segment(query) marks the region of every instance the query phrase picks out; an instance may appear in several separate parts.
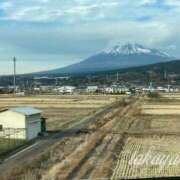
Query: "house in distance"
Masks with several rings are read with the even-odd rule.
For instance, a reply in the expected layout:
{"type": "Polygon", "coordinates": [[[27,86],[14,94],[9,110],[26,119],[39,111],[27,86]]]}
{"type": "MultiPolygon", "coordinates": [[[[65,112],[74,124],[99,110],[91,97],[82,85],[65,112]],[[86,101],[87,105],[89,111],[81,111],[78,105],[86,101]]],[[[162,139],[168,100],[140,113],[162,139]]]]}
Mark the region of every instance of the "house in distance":
{"type": "Polygon", "coordinates": [[[8,138],[15,139],[13,138],[18,139],[31,140],[35,138],[42,132],[45,130],[45,122],[43,118],[41,118],[41,115],[42,111],[38,109],[30,107],[19,107],[15,108],[12,108],[4,110],[0,112],[0,125],[2,130],[7,130],[5,131],[10,133],[9,134],[8,138]]]}

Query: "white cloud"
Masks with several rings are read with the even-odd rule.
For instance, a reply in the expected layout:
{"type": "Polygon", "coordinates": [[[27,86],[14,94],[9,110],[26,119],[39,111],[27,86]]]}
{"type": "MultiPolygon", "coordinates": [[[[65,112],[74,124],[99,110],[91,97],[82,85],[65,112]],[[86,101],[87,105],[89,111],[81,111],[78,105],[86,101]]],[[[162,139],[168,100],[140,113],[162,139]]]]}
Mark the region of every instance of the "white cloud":
{"type": "Polygon", "coordinates": [[[149,5],[153,4],[157,2],[157,0],[140,0],[139,3],[141,5],[149,5]]]}
{"type": "MultiPolygon", "coordinates": [[[[92,1],[86,0],[87,1],[77,0],[66,1],[64,0],[52,0],[54,1],[46,0],[22,0],[21,2],[13,0],[14,1],[6,0],[6,4],[10,3],[10,6],[6,5],[6,7],[4,10],[5,16],[1,18],[8,20],[27,21],[34,21],[39,22],[43,21],[48,22],[56,21],[65,23],[74,22],[74,23],[88,21],[86,20],[92,21],[100,19],[112,18],[117,19],[122,19],[130,17],[135,17],[134,18],[148,15],[155,16],[160,15],[158,11],[151,9],[145,9],[144,5],[151,4],[155,4],[157,0],[121,0],[123,1],[115,0],[96,0],[92,1]],[[94,15],[98,18],[93,18],[94,15]]],[[[4,4],[0,4],[1,7],[4,4]]]]}
{"type": "Polygon", "coordinates": [[[12,7],[14,5],[12,3],[7,1],[8,2],[4,2],[0,3],[0,9],[5,10],[5,11],[12,7]]]}
{"type": "Polygon", "coordinates": [[[180,56],[180,37],[178,36],[180,29],[180,0],[162,0],[164,1],[151,0],[79,0],[8,0],[0,2],[0,20],[1,24],[0,33],[0,43],[1,59],[9,60],[14,55],[16,55],[22,59],[36,60],[41,62],[50,60],[61,66],[80,60],[114,43],[118,42],[125,43],[130,41],[144,44],[151,47],[160,48],[164,47],[170,52],[177,56],[180,56]]]}
{"type": "Polygon", "coordinates": [[[180,7],[180,1],[178,0],[165,0],[165,4],[172,6],[180,7]]]}
{"type": "Polygon", "coordinates": [[[110,9],[119,5],[119,2],[116,0],[111,0],[113,1],[108,0],[104,1],[100,0],[94,0],[94,2],[90,1],[82,1],[74,0],[70,1],[58,0],[51,1],[47,0],[31,0],[25,1],[25,0],[20,3],[17,1],[11,1],[9,0],[5,2],[0,4],[0,7],[2,7],[5,13],[5,16],[0,19],[23,21],[37,21],[41,22],[43,20],[47,22],[50,21],[62,21],[66,23],[66,19],[68,23],[68,20],[72,18],[71,17],[72,15],[76,16],[73,21],[77,21],[79,17],[80,18],[83,19],[83,17],[88,18],[85,16],[89,15],[91,16],[93,12],[95,12],[101,14],[103,10],[112,10],[110,9]]]}

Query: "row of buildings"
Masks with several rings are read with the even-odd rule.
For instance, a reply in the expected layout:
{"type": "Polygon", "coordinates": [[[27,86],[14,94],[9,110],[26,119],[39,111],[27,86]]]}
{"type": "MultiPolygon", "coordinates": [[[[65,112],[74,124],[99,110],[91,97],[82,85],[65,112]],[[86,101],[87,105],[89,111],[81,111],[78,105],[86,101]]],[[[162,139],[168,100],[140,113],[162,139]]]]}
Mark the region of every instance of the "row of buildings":
{"type": "Polygon", "coordinates": [[[34,91],[39,92],[53,92],[59,94],[64,94],[83,93],[94,93],[113,94],[129,94],[139,92],[137,93],[144,92],[155,92],[153,91],[162,92],[178,92],[180,91],[180,87],[176,86],[164,85],[166,86],[152,86],[151,84],[148,86],[139,86],[129,87],[120,85],[102,86],[97,86],[95,85],[83,87],[67,86],[55,86],[57,87],[49,86],[41,86],[37,88],[34,88],[34,91]]]}
{"type": "MultiPolygon", "coordinates": [[[[70,86],[50,86],[42,85],[34,87],[28,90],[28,92],[24,91],[22,91],[17,85],[16,93],[17,95],[22,96],[26,94],[26,93],[29,94],[33,93],[36,94],[46,93],[63,94],[90,94],[94,93],[111,94],[129,94],[133,93],[152,92],[156,91],[159,92],[178,92],[180,91],[180,87],[176,86],[167,85],[161,86],[153,86],[150,82],[150,85],[148,86],[130,86],[120,85],[102,86],[92,85],[80,87],[70,86]]],[[[0,93],[10,93],[14,92],[12,87],[0,87],[0,93]]]]}
{"type": "Polygon", "coordinates": [[[98,93],[115,94],[124,94],[129,92],[130,90],[130,89],[124,86],[115,85],[111,86],[99,86],[94,85],[90,86],[83,87],[67,86],[55,86],[57,87],[49,86],[42,86],[34,88],[34,91],[39,92],[53,92],[59,94],[65,94],[82,93],[98,93]]]}

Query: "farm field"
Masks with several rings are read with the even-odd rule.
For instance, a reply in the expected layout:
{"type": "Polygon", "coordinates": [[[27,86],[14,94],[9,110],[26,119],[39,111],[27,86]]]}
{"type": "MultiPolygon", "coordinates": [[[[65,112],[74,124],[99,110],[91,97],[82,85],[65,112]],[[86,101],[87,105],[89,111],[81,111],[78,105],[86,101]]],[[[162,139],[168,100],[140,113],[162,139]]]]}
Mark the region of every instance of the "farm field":
{"type": "Polygon", "coordinates": [[[69,127],[83,118],[94,113],[99,109],[108,105],[114,102],[119,99],[123,98],[123,96],[112,96],[94,95],[90,96],[80,95],[63,95],[59,96],[51,95],[37,95],[39,96],[25,97],[19,97],[13,98],[15,97],[0,96],[0,109],[12,107],[17,106],[32,106],[41,109],[43,112],[43,116],[47,118],[47,129],[51,131],[56,130],[64,129],[69,127]]]}
{"type": "MultiPolygon", "coordinates": [[[[29,178],[33,180],[40,179],[46,180],[53,179],[60,179],[64,180],[73,179],[109,179],[113,180],[120,179],[145,178],[175,176],[180,176],[180,114],[170,110],[180,111],[180,100],[174,95],[164,94],[166,95],[155,98],[149,98],[144,96],[136,97],[126,97],[125,101],[119,97],[119,102],[109,110],[94,118],[92,122],[72,136],[65,137],[42,153],[36,156],[27,163],[22,162],[23,166],[19,163],[12,170],[7,173],[7,171],[5,180],[9,177],[14,177],[14,179],[27,179],[29,178]],[[162,113],[157,113],[158,109],[162,113]]],[[[48,111],[48,107],[45,112],[53,116],[57,109],[48,111]]],[[[108,106],[105,102],[101,107],[108,106]]],[[[51,119],[53,123],[57,123],[55,120],[51,119]]],[[[66,119],[73,119],[70,116],[66,119]]],[[[49,125],[52,129],[55,127],[49,125]]],[[[59,128],[63,127],[62,123],[59,128]]],[[[114,102],[117,100],[113,100],[110,102],[114,102]]],[[[64,112],[67,108],[63,108],[64,112]]],[[[103,97],[103,102],[106,100],[103,97]]],[[[96,109],[90,109],[93,111],[96,109]]]]}
{"type": "Polygon", "coordinates": [[[176,116],[180,115],[180,94],[176,93],[178,94],[162,94],[160,98],[156,101],[157,100],[145,101],[142,105],[142,112],[143,114],[154,115],[176,115],[176,116]]]}
{"type": "Polygon", "coordinates": [[[162,95],[162,96],[160,101],[148,100],[146,100],[142,103],[141,108],[141,114],[139,118],[141,118],[141,121],[136,121],[136,123],[134,123],[134,130],[136,127],[139,131],[141,129],[139,128],[144,128],[144,130],[153,131],[160,131],[166,133],[170,132],[174,132],[178,133],[180,132],[179,127],[180,129],[180,100],[176,98],[180,96],[179,94],[172,95],[174,94],[166,95],[162,95]]]}
{"type": "Polygon", "coordinates": [[[17,162],[17,168],[15,167],[9,172],[2,171],[6,174],[6,178],[11,177],[17,177],[14,179],[25,179],[29,177],[32,179],[37,179],[40,177],[43,179],[48,179],[61,178],[59,179],[86,177],[102,177],[100,176],[108,177],[111,171],[111,165],[113,162],[113,153],[116,148],[120,145],[123,138],[120,133],[116,135],[108,131],[110,130],[112,131],[116,129],[116,123],[125,116],[128,116],[130,109],[132,105],[131,103],[135,103],[133,99],[124,102],[121,98],[117,105],[114,106],[110,111],[106,111],[102,114],[96,117],[91,123],[86,126],[84,133],[83,131],[69,137],[65,137],[60,141],[38,155],[34,154],[34,158],[31,157],[30,160],[24,162],[24,160],[17,162]],[[106,161],[107,166],[101,167],[101,164],[106,161]],[[78,168],[80,170],[73,171],[78,168]],[[88,168],[83,168],[86,166],[88,168]]]}
{"type": "Polygon", "coordinates": [[[172,136],[161,136],[151,135],[153,136],[132,137],[128,137],[125,142],[125,144],[120,154],[119,153],[118,161],[112,175],[111,179],[119,179],[142,178],[163,177],[176,176],[180,175],[180,164],[177,162],[180,157],[180,137],[172,136]]]}
{"type": "MultiPolygon", "coordinates": [[[[8,97],[0,96],[0,109],[8,108],[16,106],[31,106],[36,107],[42,110],[43,112],[43,116],[47,118],[47,130],[50,131],[55,131],[64,130],[69,128],[73,126],[74,124],[79,123],[86,117],[91,115],[100,109],[114,102],[118,99],[120,99],[123,97],[119,96],[71,96],[66,95],[64,96],[45,96],[23,97],[8,97]]],[[[0,141],[0,155],[22,144],[17,140],[12,140],[8,138],[1,138],[0,141]]],[[[2,134],[6,132],[0,131],[0,137],[5,136],[2,134]]],[[[11,133],[13,137],[13,132],[11,132],[11,133]]],[[[5,133],[8,135],[8,132],[5,133]]]]}

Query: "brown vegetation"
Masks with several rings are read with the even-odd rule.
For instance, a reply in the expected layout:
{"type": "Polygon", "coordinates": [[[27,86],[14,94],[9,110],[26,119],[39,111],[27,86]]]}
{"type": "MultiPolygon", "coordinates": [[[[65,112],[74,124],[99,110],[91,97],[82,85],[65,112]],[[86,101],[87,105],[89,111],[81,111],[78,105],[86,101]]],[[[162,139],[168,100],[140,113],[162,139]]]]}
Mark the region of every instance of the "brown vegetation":
{"type": "Polygon", "coordinates": [[[166,98],[162,96],[160,101],[149,100],[153,98],[147,98],[141,97],[136,99],[131,98],[121,102],[105,113],[98,116],[75,136],[67,137],[48,149],[35,159],[23,166],[20,164],[11,172],[5,177],[13,180],[18,179],[42,179],[46,180],[53,179],[96,179],[100,178],[109,179],[120,179],[149,177],[149,178],[161,176],[175,176],[180,175],[179,165],[171,166],[164,164],[164,166],[147,164],[143,165],[130,165],[129,162],[134,154],[139,155],[146,154],[153,146],[152,153],[156,154],[175,155],[180,155],[179,131],[180,125],[180,117],[177,112],[179,110],[180,102],[175,96],[171,100],[168,99],[169,104],[166,104],[166,98]],[[164,115],[169,111],[173,112],[169,115],[164,115]],[[151,112],[148,115],[147,111],[151,112]]]}

